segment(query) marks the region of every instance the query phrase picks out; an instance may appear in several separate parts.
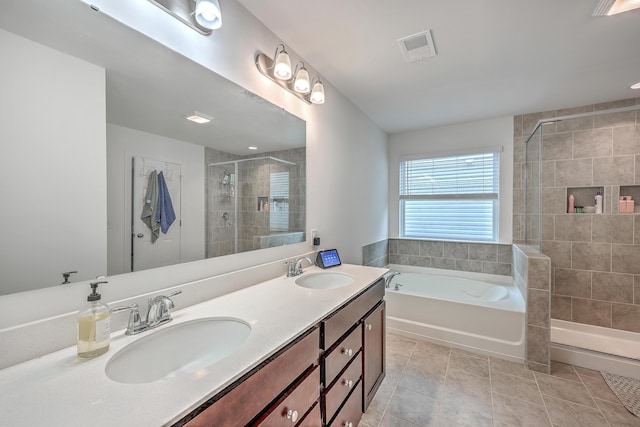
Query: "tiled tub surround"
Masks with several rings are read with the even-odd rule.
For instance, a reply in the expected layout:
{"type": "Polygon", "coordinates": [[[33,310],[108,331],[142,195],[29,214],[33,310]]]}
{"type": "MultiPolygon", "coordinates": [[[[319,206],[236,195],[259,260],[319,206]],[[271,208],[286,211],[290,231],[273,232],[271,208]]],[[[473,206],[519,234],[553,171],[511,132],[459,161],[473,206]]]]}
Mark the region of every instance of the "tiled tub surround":
{"type": "MultiPolygon", "coordinates": [[[[552,273],[551,317],[558,319],[636,332],[640,332],[640,214],[618,214],[618,199],[621,187],[640,185],[640,111],[629,111],[563,121],[543,126],[542,199],[542,251],[551,258],[552,273]],[[604,214],[566,214],[567,189],[577,187],[597,187],[604,188],[604,214]]],[[[524,238],[524,142],[538,121],[542,119],[636,105],[640,105],[640,98],[514,117],[514,241],[524,238]]]]}
{"type": "Polygon", "coordinates": [[[389,264],[395,264],[434,268],[511,276],[512,249],[510,244],[482,243],[472,243],[422,240],[391,238],[389,242],[389,264]]]}
{"type": "Polygon", "coordinates": [[[383,267],[389,264],[389,243],[388,238],[380,241],[363,246],[363,265],[368,266],[379,267],[383,267]]]}
{"type": "Polygon", "coordinates": [[[540,254],[533,248],[523,245],[513,245],[513,257],[514,281],[526,298],[527,307],[526,314],[526,339],[525,358],[528,369],[549,374],[550,364],[550,283],[551,261],[549,257],[540,254]]]}

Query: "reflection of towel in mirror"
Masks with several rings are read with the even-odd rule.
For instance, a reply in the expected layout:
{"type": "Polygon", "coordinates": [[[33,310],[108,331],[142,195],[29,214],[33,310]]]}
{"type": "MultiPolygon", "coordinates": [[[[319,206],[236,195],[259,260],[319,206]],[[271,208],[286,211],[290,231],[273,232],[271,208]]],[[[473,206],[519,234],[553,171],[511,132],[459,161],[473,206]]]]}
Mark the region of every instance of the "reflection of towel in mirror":
{"type": "Polygon", "coordinates": [[[158,203],[155,215],[156,221],[160,223],[160,229],[165,235],[176,218],[171,199],[164,177],[162,170],[158,175],[158,203]]]}
{"type": "Polygon", "coordinates": [[[145,195],[144,204],[140,218],[152,232],[151,241],[155,242],[160,232],[160,226],[156,218],[156,212],[158,204],[158,182],[157,173],[154,169],[149,175],[146,193],[145,195]]]}

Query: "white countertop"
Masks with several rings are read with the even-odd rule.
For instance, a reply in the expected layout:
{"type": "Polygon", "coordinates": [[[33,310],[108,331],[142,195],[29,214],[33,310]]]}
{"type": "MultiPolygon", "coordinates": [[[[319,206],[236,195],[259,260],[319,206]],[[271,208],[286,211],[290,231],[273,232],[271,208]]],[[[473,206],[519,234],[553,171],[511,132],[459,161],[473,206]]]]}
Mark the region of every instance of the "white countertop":
{"type": "MultiPolygon", "coordinates": [[[[126,345],[155,331],[148,331],[135,336],[125,336],[123,330],[112,333],[111,346],[107,353],[94,359],[85,361],[78,359],[75,346],[5,369],[0,371],[0,424],[10,426],[66,426],[156,426],[171,424],[247,372],[379,278],[388,269],[351,265],[342,265],[329,270],[354,276],[354,283],[341,288],[321,290],[303,288],[294,283],[296,278],[280,277],[174,312],[173,321],[155,330],[204,317],[232,317],[244,320],[252,326],[251,334],[238,350],[228,357],[204,369],[177,377],[170,377],[148,384],[125,384],[114,382],[105,375],[105,367],[110,358],[126,345]]],[[[319,267],[307,267],[304,275],[320,271],[319,267]]]]}

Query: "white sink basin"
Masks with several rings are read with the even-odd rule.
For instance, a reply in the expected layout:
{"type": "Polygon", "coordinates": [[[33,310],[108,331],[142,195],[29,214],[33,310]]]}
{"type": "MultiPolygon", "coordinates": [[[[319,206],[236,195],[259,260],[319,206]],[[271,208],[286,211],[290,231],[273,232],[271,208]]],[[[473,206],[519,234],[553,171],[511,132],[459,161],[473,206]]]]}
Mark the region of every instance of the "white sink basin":
{"type": "Polygon", "coordinates": [[[313,273],[299,278],[294,281],[299,286],[312,289],[331,289],[343,287],[351,284],[355,280],[350,275],[332,272],[324,272],[320,273],[313,273]]]}
{"type": "Polygon", "coordinates": [[[240,319],[226,318],[204,318],[175,325],[154,332],[128,345],[111,357],[105,369],[107,377],[117,382],[131,384],[148,383],[165,378],[195,371],[212,364],[228,356],[241,346],[251,333],[251,326],[240,319]]]}

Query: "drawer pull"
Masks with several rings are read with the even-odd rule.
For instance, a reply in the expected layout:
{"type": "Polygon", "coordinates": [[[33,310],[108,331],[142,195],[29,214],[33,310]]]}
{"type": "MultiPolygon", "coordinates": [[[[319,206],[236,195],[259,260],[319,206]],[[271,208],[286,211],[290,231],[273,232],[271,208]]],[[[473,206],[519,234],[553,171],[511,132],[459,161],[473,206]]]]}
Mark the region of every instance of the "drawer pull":
{"type": "Polygon", "coordinates": [[[353,387],[353,382],[354,381],[350,380],[345,379],[343,382],[343,386],[344,385],[350,389],[353,387]]]}
{"type": "Polygon", "coordinates": [[[343,424],[344,427],[353,427],[353,423],[348,421],[345,421],[343,424]]]}
{"type": "Polygon", "coordinates": [[[294,423],[297,421],[298,417],[298,412],[294,410],[288,410],[286,414],[287,419],[292,421],[294,423]]]}
{"type": "Polygon", "coordinates": [[[373,330],[372,329],[372,324],[366,324],[366,329],[369,331],[373,330]]]}
{"type": "Polygon", "coordinates": [[[353,350],[349,348],[344,348],[342,352],[345,355],[351,357],[353,354],[353,350]]]}

